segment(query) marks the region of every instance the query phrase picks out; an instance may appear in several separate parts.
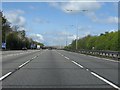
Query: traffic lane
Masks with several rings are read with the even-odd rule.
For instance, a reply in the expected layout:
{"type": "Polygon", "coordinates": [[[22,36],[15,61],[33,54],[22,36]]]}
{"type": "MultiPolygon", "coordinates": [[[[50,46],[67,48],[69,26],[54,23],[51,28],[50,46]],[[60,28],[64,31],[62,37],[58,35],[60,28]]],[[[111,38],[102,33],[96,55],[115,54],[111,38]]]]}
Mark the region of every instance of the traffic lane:
{"type": "Polygon", "coordinates": [[[113,69],[117,69],[118,71],[119,66],[118,68],[118,63],[116,62],[108,61],[98,58],[89,57],[88,55],[83,55],[76,53],[72,52],[74,53],[70,53],[66,51],[60,51],[62,54],[67,56],[71,58],[69,59],[78,60],[82,65],[82,63],[87,67],[93,69],[91,68],[95,69],[93,68],[99,68],[97,69],[101,68],[106,69],[106,68],[113,69]]]}
{"type": "Polygon", "coordinates": [[[19,52],[15,51],[16,52],[12,51],[8,51],[10,52],[7,54],[3,54],[2,56],[3,58],[7,57],[20,55],[30,53],[38,51],[36,50],[26,50],[24,51],[17,51],[19,52]]]}
{"type": "Polygon", "coordinates": [[[97,59],[97,58],[90,57],[87,55],[82,55],[75,53],[74,52],[70,53],[66,51],[57,51],[68,57],[72,60],[75,60],[77,62],[90,70],[95,72],[100,75],[109,80],[117,85],[118,85],[118,69],[119,71],[118,67],[118,63],[116,62],[109,61],[101,59],[97,59]]]}
{"type": "Polygon", "coordinates": [[[110,63],[106,65],[108,66],[104,65],[105,67],[109,67],[112,68],[110,67],[114,68],[118,68],[118,62],[113,62],[114,60],[113,61],[107,60],[103,58],[96,57],[88,55],[78,53],[72,52],[61,50],[59,50],[60,52],[65,54],[66,55],[72,56],[71,57],[71,59],[74,59],[74,56],[81,57],[79,58],[84,59],[80,62],[89,62],[93,61],[91,62],[95,63],[93,62],[97,63],[96,62],[103,64],[110,63]],[[83,60],[84,60],[85,61],[83,61],[83,60]]]}
{"type": "Polygon", "coordinates": [[[113,69],[117,69],[118,71],[119,66],[118,68],[118,63],[116,62],[109,61],[102,59],[98,58],[94,58],[87,55],[82,55],[77,53],[71,52],[73,53],[70,53],[66,51],[59,51],[64,55],[70,57],[70,59],[74,60],[78,60],[81,64],[83,64],[87,67],[93,69],[91,68],[95,69],[94,68],[98,69],[96,68],[100,69],[98,68],[108,69],[106,68],[113,69]]]}
{"type": "Polygon", "coordinates": [[[41,51],[36,51],[38,52],[33,52],[31,53],[18,56],[11,57],[5,58],[3,58],[2,62],[3,60],[2,65],[2,75],[4,75],[9,72],[12,71],[13,71],[18,68],[18,66],[24,63],[28,60],[32,60],[31,59],[39,54],[39,52],[43,52],[41,51]]]}
{"type": "MultiPolygon", "coordinates": [[[[15,61],[20,61],[17,59],[21,58],[25,57],[24,58],[29,55],[31,56],[31,55],[40,51],[41,52],[43,50],[33,50],[30,52],[26,52],[22,54],[18,54],[11,56],[2,56],[2,62],[3,64],[8,63],[15,61]]],[[[24,60],[23,59],[23,61],[24,61],[24,60]]]]}
{"type": "Polygon", "coordinates": [[[22,52],[21,50],[12,50],[8,51],[2,51],[2,55],[12,54],[22,52]]]}
{"type": "Polygon", "coordinates": [[[5,80],[4,79],[2,84],[3,88],[16,88],[14,87],[21,88],[40,88],[44,87],[48,88],[50,87],[55,88],[64,87],[64,88],[66,87],[71,88],[69,87],[82,88],[112,88],[112,87],[101,80],[95,77],[91,74],[85,70],[79,67],[74,64],[69,60],[65,59],[65,57],[63,57],[59,54],[52,50],[50,52],[49,50],[44,53],[45,54],[40,54],[39,57],[38,57],[29,63],[25,66],[8,77],[5,80]]]}
{"type": "MultiPolygon", "coordinates": [[[[9,71],[11,70],[12,71],[18,67],[19,65],[32,58],[37,55],[37,53],[40,51],[35,51],[35,52],[24,54],[12,57],[8,57],[2,58],[2,73],[3,75],[9,71]]],[[[42,52],[41,50],[40,52],[42,52]]]]}
{"type": "MultiPolygon", "coordinates": [[[[6,55],[19,53],[24,52],[26,51],[23,50],[11,50],[7,51],[2,51],[2,55],[6,55]]],[[[26,50],[29,51],[31,50],[26,50]]]]}

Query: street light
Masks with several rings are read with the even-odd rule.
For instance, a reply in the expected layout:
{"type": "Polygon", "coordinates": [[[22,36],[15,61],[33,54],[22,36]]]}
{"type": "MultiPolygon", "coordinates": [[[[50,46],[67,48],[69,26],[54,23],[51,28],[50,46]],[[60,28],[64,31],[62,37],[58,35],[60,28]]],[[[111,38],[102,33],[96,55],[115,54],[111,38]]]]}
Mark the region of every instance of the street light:
{"type": "MultiPolygon", "coordinates": [[[[76,30],[77,28],[76,37],[76,51],[78,48],[78,28],[77,17],[77,13],[76,16],[76,30]]],[[[89,10],[74,10],[70,9],[72,10],[68,9],[66,10],[70,12],[76,11],[80,11],[85,12],[89,10]]]]}
{"type": "MultiPolygon", "coordinates": [[[[69,33],[67,33],[67,30],[69,26],[71,26],[71,25],[67,25],[67,27],[65,27],[65,31],[66,31],[66,41],[65,42],[66,43],[66,47],[68,46],[68,36],[69,36],[69,33]]],[[[73,26],[73,25],[72,26],[73,26]]]]}

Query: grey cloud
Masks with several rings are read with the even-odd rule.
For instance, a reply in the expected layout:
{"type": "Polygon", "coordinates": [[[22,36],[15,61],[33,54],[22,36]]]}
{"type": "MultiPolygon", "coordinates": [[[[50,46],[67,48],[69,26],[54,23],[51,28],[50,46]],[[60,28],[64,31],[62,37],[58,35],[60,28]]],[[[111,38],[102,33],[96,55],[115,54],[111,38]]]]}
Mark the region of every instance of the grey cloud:
{"type": "Polygon", "coordinates": [[[21,10],[12,10],[5,13],[6,18],[7,16],[8,21],[15,25],[18,25],[23,27],[23,25],[24,27],[26,23],[26,19],[22,16],[25,12],[21,10]]]}

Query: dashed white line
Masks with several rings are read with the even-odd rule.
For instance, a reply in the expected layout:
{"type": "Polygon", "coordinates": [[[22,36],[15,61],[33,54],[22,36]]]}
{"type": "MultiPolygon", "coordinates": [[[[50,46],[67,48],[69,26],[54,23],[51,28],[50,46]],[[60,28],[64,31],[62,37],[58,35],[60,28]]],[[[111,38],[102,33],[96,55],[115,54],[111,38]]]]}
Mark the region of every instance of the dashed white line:
{"type": "Polygon", "coordinates": [[[31,59],[34,59],[38,56],[36,56],[31,59]]]}
{"type": "Polygon", "coordinates": [[[25,64],[23,64],[19,66],[19,68],[23,67],[25,64]]]}
{"type": "Polygon", "coordinates": [[[65,56],[65,58],[69,60],[69,58],[65,56]]]}
{"type": "Polygon", "coordinates": [[[120,90],[120,88],[114,84],[100,76],[93,72],[90,73],[95,76],[108,84],[117,89],[120,90]]]}
{"type": "Polygon", "coordinates": [[[65,55],[60,55],[63,56],[65,55]]]}
{"type": "Polygon", "coordinates": [[[11,72],[10,72],[6,74],[0,78],[0,82],[1,81],[7,77],[11,74],[13,73],[11,72]]]}
{"type": "MultiPolygon", "coordinates": [[[[0,81],[1,81],[7,77],[12,74],[12,72],[8,72],[8,73],[1,77],[0,76],[0,81]]],[[[21,68],[22,67],[31,61],[32,60],[29,60],[19,66],[17,67],[21,68]]],[[[31,59],[34,59],[38,56],[36,56],[31,59]]],[[[22,52],[21,54],[23,54],[22,52]]],[[[16,55],[18,55],[17,53],[16,55]]],[[[15,55],[15,54],[14,53],[14,55],[15,55]]]]}
{"type": "Polygon", "coordinates": [[[19,66],[20,69],[22,67],[31,61],[29,60],[19,66]]]}
{"type": "MultiPolygon", "coordinates": [[[[65,56],[64,55],[58,52],[58,54],[60,54],[61,56],[65,56]]],[[[56,52],[57,52],[57,51],[56,50],[56,52]]]]}
{"type": "MultiPolygon", "coordinates": [[[[107,80],[93,72],[90,72],[91,74],[103,81],[115,88],[119,90],[120,90],[120,88],[116,85],[107,80]]],[[[120,61],[116,61],[108,59],[101,58],[92,56],[88,56],[91,57],[99,59],[102,59],[115,62],[119,62],[120,61]]],[[[82,68],[85,68],[83,66],[74,61],[72,61],[73,63],[82,68]]],[[[89,69],[86,69],[86,71],[89,71],[89,69]]],[[[87,55],[81,54],[85,56],[87,55]]],[[[65,58],[67,59],[66,55],[65,58]]],[[[61,56],[63,56],[62,54],[61,56]]]]}
{"type": "Polygon", "coordinates": [[[85,68],[83,66],[74,61],[72,61],[73,63],[82,68],[85,68]]]}
{"type": "Polygon", "coordinates": [[[88,71],[89,71],[89,69],[85,69],[88,71]]]}

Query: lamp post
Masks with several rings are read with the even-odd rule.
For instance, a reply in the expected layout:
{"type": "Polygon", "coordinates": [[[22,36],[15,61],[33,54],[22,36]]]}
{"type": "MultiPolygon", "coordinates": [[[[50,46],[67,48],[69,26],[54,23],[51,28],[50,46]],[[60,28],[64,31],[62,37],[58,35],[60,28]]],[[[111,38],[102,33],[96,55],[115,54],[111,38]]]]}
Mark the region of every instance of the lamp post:
{"type": "Polygon", "coordinates": [[[67,43],[68,37],[67,32],[67,28],[65,26],[65,32],[66,30],[65,37],[65,45],[67,48],[67,43]]]}
{"type": "MultiPolygon", "coordinates": [[[[76,35],[76,51],[78,48],[78,26],[77,17],[77,13],[76,16],[76,30],[77,28],[76,35]]],[[[85,12],[89,10],[74,10],[70,9],[72,10],[68,9],[66,10],[70,12],[76,11],[80,11],[85,12]]]]}
{"type": "Polygon", "coordinates": [[[68,41],[67,33],[66,35],[66,48],[67,46],[67,39],[68,41]]]}

